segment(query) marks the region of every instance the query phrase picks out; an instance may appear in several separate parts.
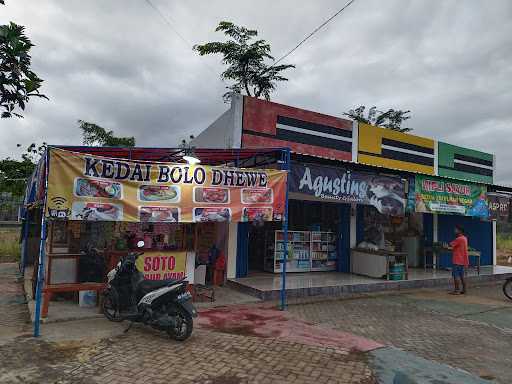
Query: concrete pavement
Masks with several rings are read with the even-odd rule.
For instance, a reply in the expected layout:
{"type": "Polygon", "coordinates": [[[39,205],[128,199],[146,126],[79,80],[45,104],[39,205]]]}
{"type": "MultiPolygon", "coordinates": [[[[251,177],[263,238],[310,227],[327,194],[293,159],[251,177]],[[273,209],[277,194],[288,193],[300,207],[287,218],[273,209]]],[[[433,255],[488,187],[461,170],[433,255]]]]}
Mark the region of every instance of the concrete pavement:
{"type": "Polygon", "coordinates": [[[5,383],[191,383],[227,384],[248,383],[269,383],[454,384],[480,384],[494,382],[509,383],[510,371],[508,328],[500,313],[508,311],[508,303],[490,288],[483,288],[473,292],[471,297],[450,297],[441,291],[424,291],[390,296],[366,297],[350,300],[335,300],[290,306],[286,313],[258,303],[202,309],[191,338],[183,344],[170,340],[165,334],[137,324],[127,333],[122,333],[128,324],[112,323],[100,318],[42,324],[42,338],[35,339],[30,336],[31,328],[14,266],[0,265],[0,313],[11,313],[0,326],[0,382],[5,383]],[[486,321],[474,320],[474,316],[484,316],[486,321]]]}

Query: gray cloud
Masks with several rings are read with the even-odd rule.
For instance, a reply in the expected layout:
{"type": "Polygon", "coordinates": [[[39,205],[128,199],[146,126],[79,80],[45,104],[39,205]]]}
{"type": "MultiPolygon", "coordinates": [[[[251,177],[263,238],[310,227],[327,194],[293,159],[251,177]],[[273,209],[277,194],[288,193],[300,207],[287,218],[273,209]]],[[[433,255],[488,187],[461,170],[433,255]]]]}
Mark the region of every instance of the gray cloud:
{"type": "MultiPolygon", "coordinates": [[[[273,100],[338,116],[357,104],[411,109],[413,117],[409,122],[417,134],[497,153],[499,182],[512,183],[512,170],[507,166],[512,160],[510,127],[512,123],[512,3],[506,0],[484,3],[476,0],[435,2],[418,0],[413,2],[396,1],[358,0],[325,29],[316,35],[287,60],[297,65],[297,69],[288,73],[290,82],[280,85],[273,100]]],[[[33,52],[33,67],[44,80],[44,91],[51,101],[36,100],[30,103],[23,120],[0,120],[3,139],[0,143],[0,156],[13,155],[17,144],[43,140],[52,143],[77,144],[81,139],[75,123],[77,119],[91,120],[123,135],[134,135],[141,146],[173,146],[190,133],[198,133],[228,107],[220,99],[225,90],[217,75],[222,69],[218,57],[199,58],[159,17],[143,0],[79,1],[48,0],[36,6],[29,0],[9,1],[2,11],[4,20],[11,20],[27,26],[27,33],[37,45],[33,52]]],[[[279,57],[339,7],[340,3],[333,0],[317,2],[274,1],[244,2],[229,0],[216,0],[205,2],[184,2],[153,0],[190,44],[221,38],[213,30],[219,20],[227,19],[258,29],[261,36],[272,43],[274,55],[279,57]]]]}

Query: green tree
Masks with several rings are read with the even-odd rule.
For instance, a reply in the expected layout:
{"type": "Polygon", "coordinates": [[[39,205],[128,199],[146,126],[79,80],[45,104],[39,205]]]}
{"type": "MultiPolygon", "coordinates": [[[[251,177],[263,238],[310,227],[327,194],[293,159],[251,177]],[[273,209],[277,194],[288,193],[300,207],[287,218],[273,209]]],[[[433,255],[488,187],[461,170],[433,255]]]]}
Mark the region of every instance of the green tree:
{"type": "MultiPolygon", "coordinates": [[[[1,118],[19,117],[23,117],[17,110],[24,111],[26,104],[31,98],[36,97],[48,99],[45,95],[41,94],[39,90],[43,81],[31,69],[31,61],[30,50],[34,45],[25,34],[25,27],[24,27],[11,22],[5,25],[0,25],[0,89],[1,95],[0,100],[1,118]]],[[[4,4],[4,1],[0,1],[0,4],[4,4]]]]}
{"type": "MultiPolygon", "coordinates": [[[[8,157],[4,159],[0,160],[0,192],[9,192],[16,196],[23,196],[25,189],[27,179],[29,178],[34,170],[37,163],[47,147],[46,143],[43,142],[40,146],[33,143],[27,147],[21,156],[22,160],[18,160],[8,157]]],[[[21,148],[21,144],[17,144],[17,148],[21,148]]]]}
{"type": "Polygon", "coordinates": [[[224,94],[224,99],[228,101],[231,92],[244,93],[249,96],[262,97],[269,101],[271,93],[275,90],[277,82],[289,80],[280,73],[295,66],[290,64],[278,65],[267,64],[266,61],[273,61],[270,44],[261,39],[252,41],[258,34],[257,30],[252,30],[242,26],[238,26],[229,21],[221,21],[215,31],[222,32],[228,37],[228,41],[222,42],[218,41],[193,46],[195,50],[202,56],[212,54],[219,54],[223,56],[222,63],[227,65],[227,69],[221,74],[221,80],[233,82],[226,87],[229,91],[224,94]]]}
{"type": "Polygon", "coordinates": [[[93,123],[87,122],[82,120],[78,120],[79,128],[81,129],[83,136],[83,144],[86,145],[96,146],[119,147],[135,147],[135,137],[115,137],[113,131],[108,131],[104,128],[93,123]]]}
{"type": "Polygon", "coordinates": [[[377,110],[376,106],[369,108],[367,114],[365,115],[366,107],[362,105],[356,108],[351,109],[343,114],[359,122],[381,127],[401,132],[409,132],[414,129],[401,126],[407,120],[411,118],[410,114],[410,110],[401,110],[389,109],[386,111],[377,110]]]}

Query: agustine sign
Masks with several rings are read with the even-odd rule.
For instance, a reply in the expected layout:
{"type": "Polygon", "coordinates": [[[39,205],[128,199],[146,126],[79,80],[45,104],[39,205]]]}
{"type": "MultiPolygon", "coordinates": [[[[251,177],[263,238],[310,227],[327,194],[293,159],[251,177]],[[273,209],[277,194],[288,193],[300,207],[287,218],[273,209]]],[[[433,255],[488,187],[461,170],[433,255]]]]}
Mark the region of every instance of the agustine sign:
{"type": "Polygon", "coordinates": [[[51,149],[49,156],[48,193],[46,217],[91,221],[173,222],[234,221],[251,221],[257,219],[268,221],[282,221],[285,203],[286,172],[275,170],[229,168],[171,163],[137,162],[102,157],[56,149],[51,149]]]}
{"type": "Polygon", "coordinates": [[[309,195],[322,200],[335,201],[347,203],[354,203],[375,206],[380,213],[391,215],[403,215],[405,210],[405,188],[403,180],[399,178],[352,171],[343,168],[325,167],[314,165],[293,164],[290,179],[290,192],[294,192],[309,195]]]}

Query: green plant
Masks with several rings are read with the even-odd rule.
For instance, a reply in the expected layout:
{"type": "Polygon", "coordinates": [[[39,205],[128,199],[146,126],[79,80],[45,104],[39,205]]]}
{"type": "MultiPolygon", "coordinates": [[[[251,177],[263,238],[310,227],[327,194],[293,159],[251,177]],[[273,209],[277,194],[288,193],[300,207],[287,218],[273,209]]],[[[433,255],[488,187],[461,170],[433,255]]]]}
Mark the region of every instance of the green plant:
{"type": "Polygon", "coordinates": [[[39,78],[37,74],[31,70],[31,61],[30,50],[34,45],[25,34],[25,27],[11,22],[5,25],[0,25],[0,108],[4,110],[1,114],[1,118],[20,117],[24,117],[17,110],[25,111],[25,106],[29,99],[35,97],[48,99],[45,95],[41,94],[39,90],[42,84],[43,80],[39,78]]]}
{"type": "Polygon", "coordinates": [[[287,69],[296,67],[290,64],[278,65],[267,64],[266,60],[274,60],[269,43],[262,39],[252,41],[258,34],[257,30],[252,30],[242,26],[238,26],[229,21],[221,21],[215,30],[223,32],[230,40],[223,42],[211,42],[200,45],[195,45],[193,49],[197,51],[201,56],[212,54],[219,54],[223,56],[222,63],[229,67],[221,74],[221,79],[235,82],[227,87],[228,91],[223,96],[225,100],[229,100],[231,92],[241,93],[245,91],[248,96],[263,97],[267,100],[271,99],[270,95],[275,89],[277,82],[289,80],[280,74],[287,69]]]}
{"type": "Polygon", "coordinates": [[[20,245],[19,241],[20,237],[20,229],[0,229],[0,262],[4,262],[17,261],[20,259],[20,245]]]}
{"type": "Polygon", "coordinates": [[[510,234],[505,235],[503,234],[497,234],[496,241],[496,245],[497,249],[503,250],[507,250],[512,251],[512,235],[510,234]]]}
{"type": "Polygon", "coordinates": [[[401,132],[407,132],[412,131],[412,128],[402,128],[402,123],[411,118],[409,109],[405,111],[401,110],[388,109],[387,111],[379,111],[376,106],[370,107],[365,117],[366,107],[362,105],[356,108],[351,109],[343,114],[359,122],[381,127],[401,132]]]}
{"type": "Polygon", "coordinates": [[[104,128],[93,123],[87,122],[82,120],[78,120],[79,127],[82,131],[83,137],[83,145],[91,145],[113,147],[135,147],[135,137],[115,137],[113,131],[108,131],[104,128]]]}

